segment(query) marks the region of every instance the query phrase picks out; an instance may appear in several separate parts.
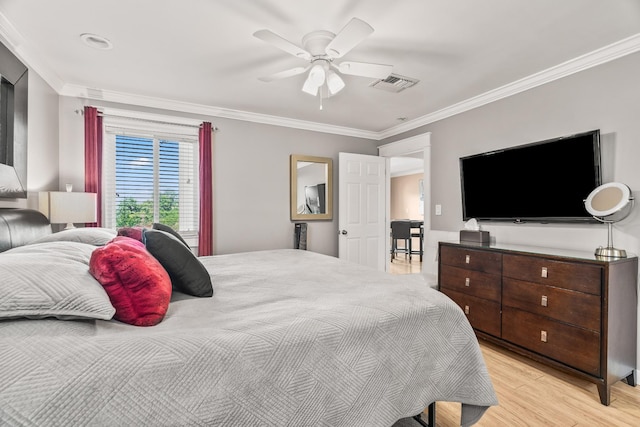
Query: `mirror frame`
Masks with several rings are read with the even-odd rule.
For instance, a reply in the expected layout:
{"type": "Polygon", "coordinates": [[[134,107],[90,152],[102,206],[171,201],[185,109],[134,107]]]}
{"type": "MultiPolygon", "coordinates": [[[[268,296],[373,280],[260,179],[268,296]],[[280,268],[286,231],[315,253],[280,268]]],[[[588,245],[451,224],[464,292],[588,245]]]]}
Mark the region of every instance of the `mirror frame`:
{"type": "Polygon", "coordinates": [[[291,154],[290,159],[290,208],[291,220],[332,220],[333,216],[333,177],[332,158],[291,154]],[[326,189],[326,213],[322,214],[301,214],[297,212],[297,188],[298,184],[297,165],[299,161],[325,164],[327,168],[326,172],[327,176],[326,189]]]}
{"type": "Polygon", "coordinates": [[[0,198],[27,198],[27,134],[28,92],[28,69],[7,47],[0,43],[0,78],[6,81],[13,91],[13,103],[10,98],[0,101],[6,107],[6,111],[0,111],[6,128],[2,131],[6,134],[0,138],[5,139],[5,141],[0,140],[0,144],[6,143],[7,163],[0,162],[0,198]]]}

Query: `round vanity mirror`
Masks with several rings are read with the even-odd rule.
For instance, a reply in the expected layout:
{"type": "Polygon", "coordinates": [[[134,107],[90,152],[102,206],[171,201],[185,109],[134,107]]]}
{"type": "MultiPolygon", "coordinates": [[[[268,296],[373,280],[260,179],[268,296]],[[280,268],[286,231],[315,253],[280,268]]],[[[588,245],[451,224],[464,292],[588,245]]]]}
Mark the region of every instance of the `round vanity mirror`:
{"type": "Polygon", "coordinates": [[[607,247],[600,247],[596,249],[595,255],[605,257],[615,257],[622,258],[626,257],[626,251],[621,249],[617,249],[613,247],[612,238],[612,224],[626,218],[630,213],[633,206],[634,199],[631,195],[631,190],[624,184],[616,182],[604,184],[598,187],[591,192],[585,201],[585,208],[595,219],[608,225],[608,242],[607,247]]]}
{"type": "Polygon", "coordinates": [[[585,206],[588,212],[595,217],[608,217],[623,210],[631,202],[631,193],[629,187],[624,184],[616,182],[612,182],[600,186],[593,190],[586,199],[585,206]]]}

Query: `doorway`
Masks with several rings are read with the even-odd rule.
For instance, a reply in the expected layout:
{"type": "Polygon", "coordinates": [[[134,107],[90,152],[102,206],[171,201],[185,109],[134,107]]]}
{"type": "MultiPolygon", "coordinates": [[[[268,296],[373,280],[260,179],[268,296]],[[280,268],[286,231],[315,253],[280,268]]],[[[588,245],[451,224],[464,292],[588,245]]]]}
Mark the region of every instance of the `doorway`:
{"type": "Polygon", "coordinates": [[[420,274],[422,269],[423,241],[423,235],[421,226],[424,220],[424,186],[423,182],[424,168],[423,153],[419,152],[410,155],[390,158],[390,219],[392,226],[392,240],[393,238],[393,221],[400,221],[409,220],[411,224],[417,227],[410,230],[411,236],[411,244],[407,247],[407,241],[403,239],[396,241],[397,253],[391,255],[390,272],[394,274],[420,274]],[[410,250],[411,254],[406,253],[410,250]]]}
{"type": "MultiPolygon", "coordinates": [[[[386,213],[386,217],[389,223],[392,218],[391,213],[391,158],[406,157],[422,158],[423,164],[423,199],[424,235],[426,236],[431,228],[431,218],[430,209],[431,203],[430,192],[431,184],[430,161],[430,133],[426,133],[383,145],[378,148],[379,156],[386,158],[386,213]]],[[[386,256],[386,271],[390,271],[391,265],[391,256],[389,248],[391,248],[391,236],[388,232],[386,237],[387,243],[385,248],[386,256]]]]}
{"type": "Polygon", "coordinates": [[[418,153],[411,156],[403,157],[394,157],[390,158],[390,178],[391,182],[390,191],[390,220],[399,219],[424,220],[424,187],[423,178],[424,172],[423,153],[418,153]]]}

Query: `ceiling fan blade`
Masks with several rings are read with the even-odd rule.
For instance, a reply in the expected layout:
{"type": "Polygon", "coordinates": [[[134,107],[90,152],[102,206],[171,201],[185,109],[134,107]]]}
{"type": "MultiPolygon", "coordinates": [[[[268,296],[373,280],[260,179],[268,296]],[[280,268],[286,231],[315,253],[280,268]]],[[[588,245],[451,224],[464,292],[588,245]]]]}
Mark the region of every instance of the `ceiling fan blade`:
{"type": "Polygon", "coordinates": [[[272,81],[290,77],[303,73],[310,68],[310,65],[306,67],[297,67],[279,72],[272,74],[267,76],[259,77],[259,80],[266,82],[270,82],[272,81]]]}
{"type": "Polygon", "coordinates": [[[307,60],[311,60],[311,54],[302,48],[276,34],[269,30],[264,29],[262,30],[256,31],[253,35],[257,38],[269,43],[278,48],[294,56],[307,60]]]}
{"type": "Polygon", "coordinates": [[[353,62],[347,61],[336,65],[336,67],[341,73],[351,75],[366,77],[383,79],[390,75],[393,69],[393,65],[375,64],[371,63],[353,62]]]}
{"type": "Polygon", "coordinates": [[[328,55],[334,58],[339,58],[343,56],[373,32],[374,30],[369,24],[357,18],[353,18],[347,24],[335,37],[327,46],[325,50],[328,55]]]}

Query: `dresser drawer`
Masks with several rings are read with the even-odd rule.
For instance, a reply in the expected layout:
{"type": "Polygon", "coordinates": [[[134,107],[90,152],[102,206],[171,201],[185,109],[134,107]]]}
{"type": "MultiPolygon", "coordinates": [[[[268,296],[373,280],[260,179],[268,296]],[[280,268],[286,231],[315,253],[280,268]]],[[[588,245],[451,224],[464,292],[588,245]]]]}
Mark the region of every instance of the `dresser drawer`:
{"type": "Polygon", "coordinates": [[[535,257],[506,254],[503,257],[503,276],[521,280],[543,284],[597,295],[601,295],[602,273],[602,267],[583,263],[567,262],[535,257]]]}
{"type": "Polygon", "coordinates": [[[440,247],[440,260],[441,264],[488,273],[500,275],[502,268],[502,254],[495,252],[469,249],[462,247],[452,247],[444,245],[440,247]]]}
{"type": "Polygon", "coordinates": [[[503,284],[503,290],[502,299],[503,305],[521,309],[529,312],[599,332],[601,328],[601,304],[600,297],[595,295],[518,280],[505,278],[503,284]]]}
{"type": "Polygon", "coordinates": [[[464,269],[447,265],[442,265],[440,273],[440,284],[441,288],[446,288],[463,293],[478,297],[495,301],[499,303],[501,298],[501,276],[477,271],[464,269]]]}
{"type": "Polygon", "coordinates": [[[540,316],[509,307],[503,307],[502,318],[502,338],[513,343],[588,373],[596,376],[600,376],[600,334],[594,331],[569,325],[540,316]]]}
{"type": "Polygon", "coordinates": [[[467,316],[470,323],[473,328],[495,336],[500,337],[501,326],[500,315],[500,304],[492,301],[486,300],[447,289],[440,290],[448,296],[461,307],[467,316]]]}

